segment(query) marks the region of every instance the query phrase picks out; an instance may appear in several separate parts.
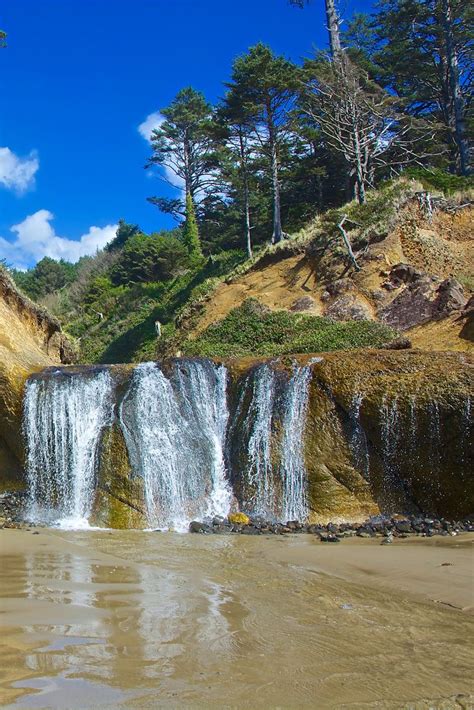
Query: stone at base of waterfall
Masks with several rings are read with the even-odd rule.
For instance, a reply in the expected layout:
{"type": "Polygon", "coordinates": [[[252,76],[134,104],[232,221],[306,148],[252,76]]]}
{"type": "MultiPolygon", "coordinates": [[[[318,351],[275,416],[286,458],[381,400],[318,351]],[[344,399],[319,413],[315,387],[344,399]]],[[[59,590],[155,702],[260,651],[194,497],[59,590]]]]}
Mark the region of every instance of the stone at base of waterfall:
{"type": "Polygon", "coordinates": [[[192,521],[189,526],[189,530],[191,533],[206,534],[213,534],[213,528],[205,523],[197,521],[192,521]]]}
{"type": "Polygon", "coordinates": [[[320,537],[321,542],[326,543],[338,543],[342,540],[336,535],[330,534],[321,534],[320,537]]]}

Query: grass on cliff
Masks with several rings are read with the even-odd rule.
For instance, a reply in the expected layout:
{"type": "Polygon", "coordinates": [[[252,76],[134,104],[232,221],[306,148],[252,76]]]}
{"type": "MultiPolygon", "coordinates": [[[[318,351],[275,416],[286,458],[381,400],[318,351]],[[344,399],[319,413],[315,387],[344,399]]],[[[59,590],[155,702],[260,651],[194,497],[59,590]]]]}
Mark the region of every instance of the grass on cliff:
{"type": "Polygon", "coordinates": [[[207,328],[198,338],[185,340],[181,345],[183,354],[191,356],[220,357],[273,356],[297,353],[306,353],[366,347],[379,347],[395,338],[397,334],[390,327],[371,321],[335,322],[326,318],[282,311],[266,311],[255,299],[248,299],[241,306],[234,309],[221,321],[207,328]]]}
{"type": "Polygon", "coordinates": [[[88,363],[119,363],[152,360],[156,358],[157,341],[154,321],[159,320],[162,325],[163,341],[168,341],[175,332],[175,319],[181,314],[192,318],[193,312],[223,278],[245,259],[241,252],[229,251],[209,261],[202,266],[191,269],[167,282],[157,283],[153,282],[114,286],[108,277],[101,277],[95,280],[86,295],[84,306],[77,316],[66,324],[66,331],[79,340],[81,361],[88,363]],[[104,316],[101,321],[98,316],[99,311],[104,316]]]}

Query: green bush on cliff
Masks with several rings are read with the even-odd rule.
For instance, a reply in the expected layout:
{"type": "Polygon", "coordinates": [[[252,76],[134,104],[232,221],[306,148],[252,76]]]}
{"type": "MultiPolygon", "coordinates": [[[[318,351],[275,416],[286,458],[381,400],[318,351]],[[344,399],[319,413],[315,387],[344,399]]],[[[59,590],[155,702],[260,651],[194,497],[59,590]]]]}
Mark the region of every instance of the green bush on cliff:
{"type": "Polygon", "coordinates": [[[395,338],[397,333],[387,326],[371,321],[335,322],[326,318],[301,314],[293,314],[286,311],[269,312],[254,299],[248,299],[239,307],[234,309],[221,321],[209,327],[195,340],[187,339],[181,347],[185,355],[214,357],[274,356],[295,353],[306,353],[364,347],[379,347],[395,338]]]}

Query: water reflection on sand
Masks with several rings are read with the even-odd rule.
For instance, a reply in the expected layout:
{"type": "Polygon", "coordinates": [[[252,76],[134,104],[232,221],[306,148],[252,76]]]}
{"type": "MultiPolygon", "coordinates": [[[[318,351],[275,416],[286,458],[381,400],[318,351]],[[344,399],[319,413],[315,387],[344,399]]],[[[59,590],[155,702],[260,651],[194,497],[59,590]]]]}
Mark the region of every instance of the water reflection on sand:
{"type": "Polygon", "coordinates": [[[25,531],[0,531],[0,634],[0,705],[15,708],[155,707],[159,706],[216,707],[366,707],[403,707],[403,702],[472,692],[469,674],[474,655],[465,641],[472,632],[472,616],[408,597],[332,578],[300,562],[313,557],[317,548],[308,541],[267,540],[129,532],[41,532],[37,537],[25,531]]]}

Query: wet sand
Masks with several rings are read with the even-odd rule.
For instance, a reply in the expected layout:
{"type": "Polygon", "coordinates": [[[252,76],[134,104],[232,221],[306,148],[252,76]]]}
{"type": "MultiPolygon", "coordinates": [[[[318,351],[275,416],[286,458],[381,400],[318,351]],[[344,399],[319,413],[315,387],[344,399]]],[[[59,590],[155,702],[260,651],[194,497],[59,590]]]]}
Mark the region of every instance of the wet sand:
{"type": "Polygon", "coordinates": [[[473,558],[474,535],[445,538],[399,540],[382,547],[379,540],[346,540],[338,545],[322,544],[310,536],[271,537],[209,536],[110,531],[83,532],[0,530],[0,706],[7,708],[251,708],[382,709],[409,708],[414,710],[474,708],[474,617],[473,558]]]}

